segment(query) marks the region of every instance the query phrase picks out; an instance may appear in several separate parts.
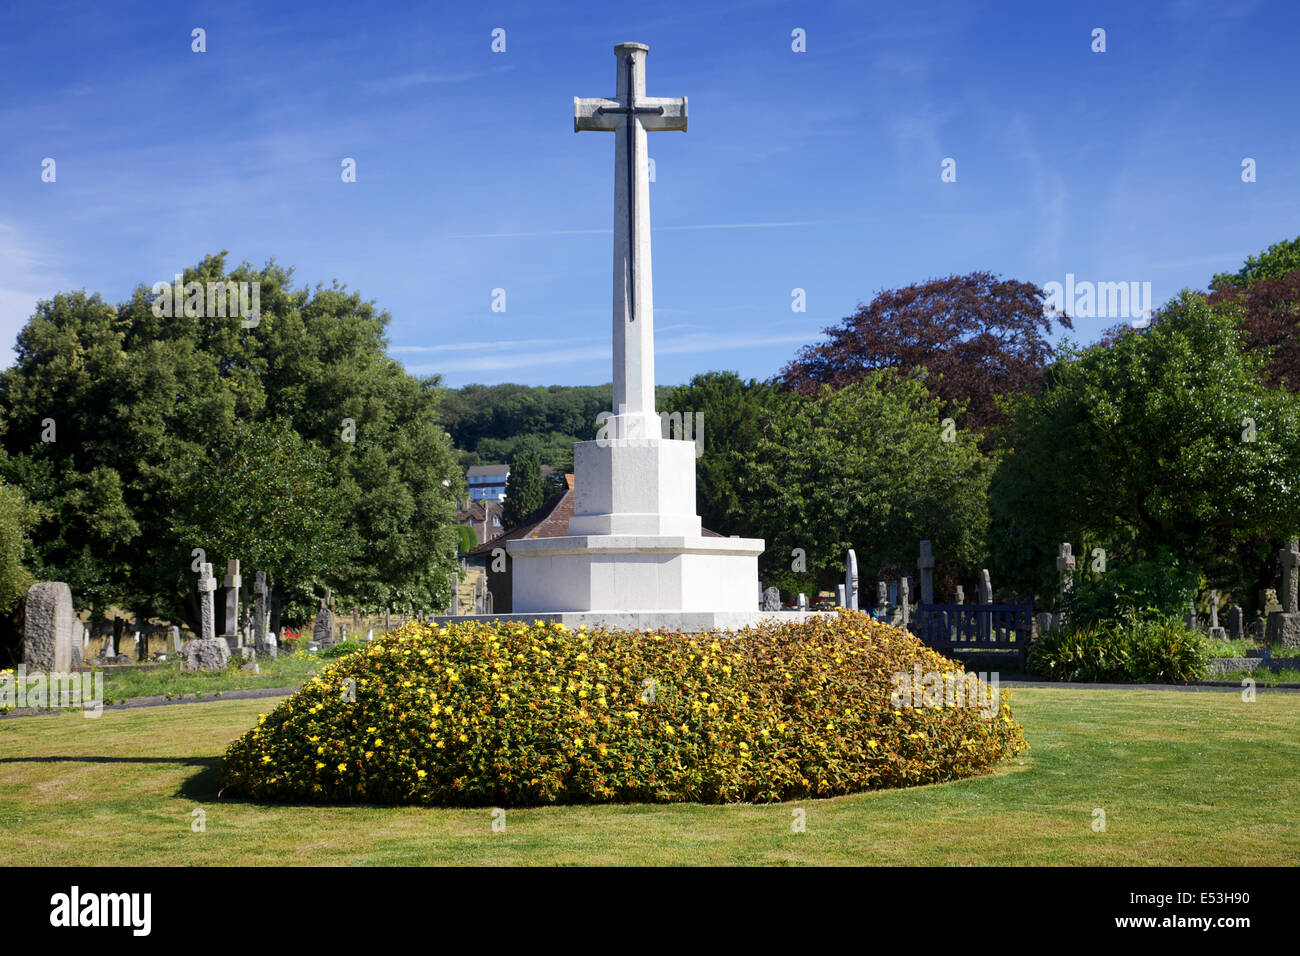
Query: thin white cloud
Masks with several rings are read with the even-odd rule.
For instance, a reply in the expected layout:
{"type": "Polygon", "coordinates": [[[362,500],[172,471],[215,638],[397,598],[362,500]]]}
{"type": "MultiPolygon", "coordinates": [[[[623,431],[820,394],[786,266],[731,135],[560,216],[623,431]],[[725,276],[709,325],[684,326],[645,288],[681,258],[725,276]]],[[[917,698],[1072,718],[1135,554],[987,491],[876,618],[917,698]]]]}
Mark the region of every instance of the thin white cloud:
{"type": "MultiPolygon", "coordinates": [[[[807,221],[783,221],[769,222],[655,226],[654,232],[729,229],[777,228],[831,224],[834,220],[809,220],[807,221]]],[[[479,239],[545,237],[572,235],[612,235],[612,229],[577,229],[528,232],[454,235],[447,238],[456,239],[479,239]]]]}
{"type": "Polygon", "coordinates": [[[38,300],[50,298],[66,283],[52,268],[48,267],[39,251],[27,243],[14,227],[6,223],[0,223],[0,301],[0,369],[8,367],[14,360],[13,348],[18,334],[27,323],[34,311],[38,300]]]}

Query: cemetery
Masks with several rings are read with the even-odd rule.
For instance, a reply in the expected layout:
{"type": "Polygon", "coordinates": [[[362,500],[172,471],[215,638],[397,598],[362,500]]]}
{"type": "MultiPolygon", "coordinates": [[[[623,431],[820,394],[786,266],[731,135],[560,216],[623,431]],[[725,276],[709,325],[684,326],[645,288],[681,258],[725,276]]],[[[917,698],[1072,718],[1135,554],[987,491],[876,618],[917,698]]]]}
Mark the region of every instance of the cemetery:
{"type": "MultiPolygon", "coordinates": [[[[171,284],[141,285],[116,307],[82,291],[40,302],[0,383],[0,819],[22,820],[1,860],[14,865],[19,841],[42,847],[44,864],[76,865],[85,847],[112,864],[619,864],[1232,865],[1295,862],[1300,848],[1300,514],[1291,490],[1300,469],[1300,380],[1274,314],[1300,301],[1300,238],[1278,243],[1201,292],[1182,291],[1145,323],[1112,329],[1090,346],[1047,341],[1055,326],[1043,288],[978,272],[882,292],[764,383],[714,371],[673,386],[656,379],[650,133],[688,132],[688,97],[648,96],[646,43],[615,45],[612,97],[573,98],[572,131],[613,133],[612,271],[591,267],[612,292],[607,407],[567,435],[516,409],[515,452],[501,480],[511,519],[481,539],[457,523],[500,436],[469,434],[468,396],[408,373],[386,354],[388,314],[342,288],[293,289],[290,270],[208,257],[177,279],[253,290],[257,321],[170,308],[171,284]],[[1005,337],[972,328],[913,353],[931,329],[978,315],[1005,337]],[[92,381],[125,366],[137,376],[108,395],[92,381]],[[669,428],[699,416],[705,438],[669,428]],[[73,702],[53,691],[69,680],[86,690],[73,702]],[[542,495],[542,454],[556,484],[542,495]]],[[[606,207],[609,182],[583,184],[606,207]]]]}

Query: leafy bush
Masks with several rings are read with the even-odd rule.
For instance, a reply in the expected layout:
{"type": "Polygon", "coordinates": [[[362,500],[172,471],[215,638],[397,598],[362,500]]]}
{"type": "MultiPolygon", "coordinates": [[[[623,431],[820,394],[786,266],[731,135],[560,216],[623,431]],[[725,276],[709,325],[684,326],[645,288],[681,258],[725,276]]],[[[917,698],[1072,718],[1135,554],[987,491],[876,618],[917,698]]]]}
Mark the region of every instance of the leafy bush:
{"type": "Polygon", "coordinates": [[[1184,683],[1204,678],[1208,672],[1210,658],[1214,652],[1209,642],[1175,617],[1161,621],[1142,620],[1127,624],[1108,623],[1085,628],[1074,628],[1051,632],[1041,637],[1029,647],[1028,669],[1032,673],[1055,680],[1081,682],[1137,682],[1184,683]]]}
{"type": "Polygon", "coordinates": [[[895,707],[890,698],[899,674],[961,673],[960,667],[921,645],[914,636],[844,611],[838,619],[766,625],[727,636],[578,630],[554,623],[464,623],[438,629],[414,622],[333,663],[229,747],[221,767],[222,786],[229,792],[264,799],[466,805],[630,801],[768,801],[937,782],[981,773],[1026,746],[1004,691],[988,709],[936,705],[895,707]]]}
{"type": "Polygon", "coordinates": [[[1072,628],[1091,629],[1103,624],[1129,624],[1140,621],[1161,622],[1184,611],[1196,592],[1196,578],[1194,573],[1182,569],[1172,562],[1156,560],[1118,564],[1096,577],[1082,577],[1067,598],[1066,605],[1067,618],[1072,628]]]}
{"type": "Polygon", "coordinates": [[[349,639],[323,648],[318,652],[320,657],[330,659],[342,657],[363,650],[367,644],[358,640],[349,639]]]}

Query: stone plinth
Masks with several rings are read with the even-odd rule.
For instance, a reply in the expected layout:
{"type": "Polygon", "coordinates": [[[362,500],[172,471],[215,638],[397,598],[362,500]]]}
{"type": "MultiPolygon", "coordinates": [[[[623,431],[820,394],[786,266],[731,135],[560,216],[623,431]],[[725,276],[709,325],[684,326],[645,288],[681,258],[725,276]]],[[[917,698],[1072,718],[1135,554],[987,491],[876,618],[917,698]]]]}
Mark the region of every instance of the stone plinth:
{"type": "Polygon", "coordinates": [[[435,616],[431,622],[437,626],[469,621],[496,622],[558,622],[573,632],[583,627],[590,629],[604,628],[647,632],[662,629],[692,633],[725,630],[737,630],[765,623],[798,622],[818,617],[835,618],[836,612],[805,612],[793,611],[768,612],[748,611],[625,612],[615,611],[515,613],[491,615],[451,615],[435,616]]]}
{"type": "Polygon", "coordinates": [[[220,637],[193,639],[182,647],[183,661],[183,669],[193,671],[215,671],[224,668],[228,663],[231,653],[228,642],[220,637]]]}
{"type": "Polygon", "coordinates": [[[1278,611],[1268,614],[1265,638],[1265,642],[1269,645],[1280,645],[1286,647],[1300,647],[1300,613],[1290,613],[1282,611],[1278,611]]]}
{"type": "Polygon", "coordinates": [[[700,536],[701,522],[696,510],[695,443],[652,436],[605,439],[574,444],[574,514],[569,524],[570,535],[665,535],[700,536]]]}

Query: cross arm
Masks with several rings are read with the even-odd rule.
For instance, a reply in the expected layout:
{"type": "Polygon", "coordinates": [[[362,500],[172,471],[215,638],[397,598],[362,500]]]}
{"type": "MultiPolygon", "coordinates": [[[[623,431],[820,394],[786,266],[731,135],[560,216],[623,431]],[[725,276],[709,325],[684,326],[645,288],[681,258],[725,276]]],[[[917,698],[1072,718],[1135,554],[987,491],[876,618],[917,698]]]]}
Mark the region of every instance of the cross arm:
{"type": "Polygon", "coordinates": [[[603,109],[617,109],[621,106],[617,100],[598,98],[581,98],[574,96],[574,132],[586,130],[615,131],[621,119],[621,115],[599,112],[603,109]]]}
{"type": "Polygon", "coordinates": [[[645,97],[637,102],[638,109],[658,109],[663,112],[641,114],[640,118],[646,131],[687,131],[687,98],[645,97]]]}

